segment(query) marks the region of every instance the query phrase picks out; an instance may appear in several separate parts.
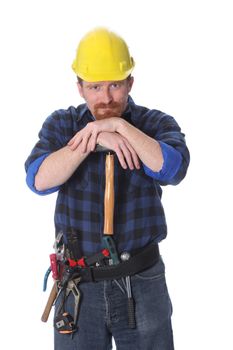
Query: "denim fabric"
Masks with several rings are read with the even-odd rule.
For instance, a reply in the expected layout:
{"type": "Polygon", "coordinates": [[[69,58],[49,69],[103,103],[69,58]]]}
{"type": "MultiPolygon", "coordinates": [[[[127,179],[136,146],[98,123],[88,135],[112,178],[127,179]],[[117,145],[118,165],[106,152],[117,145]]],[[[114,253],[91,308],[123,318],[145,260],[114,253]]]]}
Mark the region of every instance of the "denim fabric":
{"type": "MultiPolygon", "coordinates": [[[[128,325],[127,310],[127,295],[121,289],[118,284],[122,285],[122,280],[114,281],[106,281],[95,283],[81,283],[79,286],[82,296],[78,321],[78,330],[73,336],[69,335],[62,335],[55,331],[55,350],[108,350],[112,349],[112,336],[115,340],[117,350],[174,350],[172,328],[171,323],[172,307],[167,288],[165,277],[165,267],[161,258],[158,263],[151,268],[141,273],[131,277],[132,292],[135,301],[136,329],[129,329],[128,325]]],[[[73,313],[73,297],[71,294],[67,300],[66,311],[73,313]]]]}

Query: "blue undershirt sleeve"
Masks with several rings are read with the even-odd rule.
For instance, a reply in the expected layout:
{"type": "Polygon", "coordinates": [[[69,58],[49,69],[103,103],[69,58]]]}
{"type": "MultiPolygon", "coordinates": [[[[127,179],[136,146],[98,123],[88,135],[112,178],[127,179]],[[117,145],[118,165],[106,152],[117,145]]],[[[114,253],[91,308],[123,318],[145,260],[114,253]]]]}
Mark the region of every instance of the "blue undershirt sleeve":
{"type": "Polygon", "coordinates": [[[59,189],[59,186],[55,187],[42,191],[38,191],[35,187],[35,177],[37,173],[39,168],[43,161],[49,154],[49,153],[41,156],[32,162],[28,168],[27,172],[26,181],[27,184],[30,189],[34,192],[40,195],[46,195],[55,192],[59,189]]]}
{"type": "Polygon", "coordinates": [[[163,142],[159,141],[160,146],[163,154],[164,161],[162,169],[158,172],[153,171],[145,165],[143,163],[144,170],[147,175],[159,181],[173,182],[172,181],[172,180],[178,171],[182,163],[182,155],[173,147],[163,142]]]}

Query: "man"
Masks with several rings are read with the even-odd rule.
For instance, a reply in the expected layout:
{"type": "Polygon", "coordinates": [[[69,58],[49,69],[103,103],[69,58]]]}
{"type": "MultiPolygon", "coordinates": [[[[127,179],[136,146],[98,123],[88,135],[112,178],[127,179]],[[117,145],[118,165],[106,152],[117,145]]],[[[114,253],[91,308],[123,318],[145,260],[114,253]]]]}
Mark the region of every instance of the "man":
{"type": "MultiPolygon", "coordinates": [[[[81,296],[78,315],[77,330],[71,334],[64,334],[58,329],[66,320],[55,322],[55,349],[103,350],[111,348],[111,340],[113,335],[118,350],[146,349],[169,350],[174,349],[171,321],[172,308],[167,289],[164,272],[164,264],[159,254],[158,243],[166,237],[167,231],[165,218],[161,200],[162,191],[160,185],[177,184],[185,177],[189,162],[189,155],[184,136],[174,118],[164,113],[136,105],[129,95],[134,81],[131,75],[135,62],[130,55],[125,41],[119,36],[105,28],[97,28],[86,34],[80,42],[72,68],[78,78],[78,90],[86,103],[79,106],[57,111],[47,118],[39,134],[39,139],[25,165],[27,173],[27,184],[35,192],[42,195],[58,191],[55,213],[55,221],[56,235],[62,232],[65,248],[64,261],[69,261],[70,255],[76,262],[85,257],[86,265],[77,268],[82,279],[78,285],[81,296]],[[114,152],[114,235],[110,242],[117,251],[117,261],[115,266],[111,248],[108,252],[111,259],[106,258],[88,267],[87,260],[99,255],[105,247],[103,238],[105,174],[105,152],[96,152],[97,144],[114,152]],[[132,310],[127,312],[127,302],[133,299],[132,310]]],[[[57,302],[55,318],[60,316],[57,304],[62,305],[63,315],[74,314],[74,299],[71,292],[63,304],[57,302]]],[[[66,293],[65,286],[63,291],[64,297],[66,293]]]]}

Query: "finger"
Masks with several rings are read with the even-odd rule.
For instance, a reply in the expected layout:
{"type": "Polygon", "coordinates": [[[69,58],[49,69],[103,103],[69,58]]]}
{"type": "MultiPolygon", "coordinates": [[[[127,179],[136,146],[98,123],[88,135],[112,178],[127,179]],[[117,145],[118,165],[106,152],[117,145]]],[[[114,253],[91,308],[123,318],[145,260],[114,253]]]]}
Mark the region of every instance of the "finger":
{"type": "Polygon", "coordinates": [[[84,137],[82,140],[81,147],[81,151],[82,153],[86,153],[87,147],[87,145],[89,141],[90,136],[88,137],[84,137]]]}
{"type": "Polygon", "coordinates": [[[71,139],[68,143],[67,145],[72,149],[70,150],[75,150],[79,145],[82,141],[83,135],[82,129],[81,131],[77,132],[71,139]]]}
{"type": "Polygon", "coordinates": [[[85,135],[85,138],[83,138],[82,145],[82,151],[85,153],[87,150],[88,147],[91,151],[94,151],[96,146],[97,140],[97,138],[98,134],[94,131],[92,131],[85,135]]]}
{"type": "Polygon", "coordinates": [[[136,152],[132,149],[131,154],[132,160],[134,165],[136,169],[140,169],[141,165],[140,167],[140,161],[138,156],[136,152]]]}
{"type": "Polygon", "coordinates": [[[94,132],[93,132],[90,139],[90,143],[91,151],[93,152],[95,150],[98,136],[98,133],[94,132]]]}
{"type": "Polygon", "coordinates": [[[68,143],[67,145],[70,146],[74,143],[75,138],[73,137],[68,143]]]}
{"type": "Polygon", "coordinates": [[[125,160],[130,170],[133,170],[134,169],[134,165],[132,159],[131,154],[129,150],[125,144],[124,143],[121,145],[121,149],[125,160]]]}
{"type": "Polygon", "coordinates": [[[120,149],[118,146],[115,150],[117,156],[121,166],[122,166],[123,169],[127,169],[127,164],[125,160],[124,156],[121,149],[120,149]]]}
{"type": "Polygon", "coordinates": [[[92,152],[92,147],[90,142],[90,138],[86,146],[86,152],[88,153],[92,152]]]}
{"type": "Polygon", "coordinates": [[[94,151],[95,147],[94,145],[93,147],[94,142],[93,141],[93,137],[92,135],[88,135],[90,136],[88,137],[84,139],[83,138],[82,147],[82,153],[86,153],[88,151],[94,151]]]}
{"type": "Polygon", "coordinates": [[[85,134],[89,134],[88,130],[89,126],[89,124],[87,124],[84,128],[76,133],[68,143],[68,146],[70,146],[74,148],[75,150],[78,147],[83,140],[85,136],[85,134]]]}
{"type": "Polygon", "coordinates": [[[124,142],[126,143],[126,145],[128,148],[131,154],[131,158],[136,169],[140,169],[140,161],[138,156],[136,152],[133,148],[128,142],[129,141],[124,142]]]}
{"type": "Polygon", "coordinates": [[[78,147],[82,141],[82,139],[80,138],[76,138],[71,141],[73,142],[69,142],[68,145],[72,151],[73,151],[78,148],[78,147]]]}

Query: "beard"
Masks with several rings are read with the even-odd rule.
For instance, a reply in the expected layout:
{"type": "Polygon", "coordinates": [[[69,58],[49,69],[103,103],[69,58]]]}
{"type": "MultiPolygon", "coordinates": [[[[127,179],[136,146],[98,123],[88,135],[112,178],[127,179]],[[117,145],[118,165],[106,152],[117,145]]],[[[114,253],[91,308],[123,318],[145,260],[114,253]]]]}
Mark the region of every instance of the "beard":
{"type": "Polygon", "coordinates": [[[121,117],[122,115],[123,110],[122,109],[122,104],[121,104],[117,102],[112,102],[112,103],[108,105],[108,104],[101,103],[94,105],[94,115],[97,120],[99,120],[114,117],[121,117]]]}

